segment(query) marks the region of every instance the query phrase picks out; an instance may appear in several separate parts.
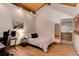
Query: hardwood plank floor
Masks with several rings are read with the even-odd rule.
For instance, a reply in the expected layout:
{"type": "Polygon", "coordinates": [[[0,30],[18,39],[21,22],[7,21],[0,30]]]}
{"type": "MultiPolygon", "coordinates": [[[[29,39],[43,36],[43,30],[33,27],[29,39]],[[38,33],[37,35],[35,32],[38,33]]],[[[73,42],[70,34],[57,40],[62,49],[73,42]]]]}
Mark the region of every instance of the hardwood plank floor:
{"type": "Polygon", "coordinates": [[[74,45],[68,44],[63,44],[65,43],[61,44],[57,44],[53,43],[55,44],[51,44],[48,49],[48,52],[46,53],[44,52],[40,49],[35,47],[29,46],[24,47],[18,46],[16,48],[15,50],[12,46],[9,50],[9,52],[14,54],[16,56],[77,56],[77,54],[73,46],[74,45]],[[17,49],[17,50],[16,51],[16,49],[17,49]]]}

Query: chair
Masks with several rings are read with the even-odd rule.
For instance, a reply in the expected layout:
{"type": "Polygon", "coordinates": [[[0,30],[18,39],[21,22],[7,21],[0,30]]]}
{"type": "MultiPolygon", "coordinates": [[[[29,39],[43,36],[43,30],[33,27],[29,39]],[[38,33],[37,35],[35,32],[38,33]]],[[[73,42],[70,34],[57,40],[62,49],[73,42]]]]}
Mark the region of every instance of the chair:
{"type": "Polygon", "coordinates": [[[5,45],[7,45],[8,35],[9,37],[9,32],[10,30],[6,31],[3,33],[3,42],[1,42],[5,45]]]}
{"type": "Polygon", "coordinates": [[[16,47],[17,38],[16,37],[16,31],[11,31],[11,40],[12,40],[16,41],[14,43],[14,47],[16,50],[15,46],[16,47]]]}
{"type": "Polygon", "coordinates": [[[13,57],[13,54],[9,54],[7,51],[8,46],[10,42],[9,43],[9,38],[8,40],[10,30],[6,31],[3,33],[3,38],[1,43],[6,47],[0,49],[0,56],[7,56],[12,55],[13,57]]]}

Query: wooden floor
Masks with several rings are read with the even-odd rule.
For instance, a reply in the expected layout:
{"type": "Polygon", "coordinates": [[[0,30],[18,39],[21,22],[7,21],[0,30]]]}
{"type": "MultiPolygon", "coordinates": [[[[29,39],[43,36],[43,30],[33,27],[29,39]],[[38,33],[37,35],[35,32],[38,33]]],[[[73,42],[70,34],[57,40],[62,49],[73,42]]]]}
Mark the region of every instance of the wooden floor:
{"type": "Polygon", "coordinates": [[[29,46],[24,47],[18,46],[17,46],[15,50],[12,46],[9,51],[9,52],[14,54],[16,56],[76,56],[77,54],[74,48],[71,44],[57,44],[53,43],[55,44],[51,44],[48,49],[48,52],[46,53],[44,52],[40,49],[35,47],[29,46]]]}

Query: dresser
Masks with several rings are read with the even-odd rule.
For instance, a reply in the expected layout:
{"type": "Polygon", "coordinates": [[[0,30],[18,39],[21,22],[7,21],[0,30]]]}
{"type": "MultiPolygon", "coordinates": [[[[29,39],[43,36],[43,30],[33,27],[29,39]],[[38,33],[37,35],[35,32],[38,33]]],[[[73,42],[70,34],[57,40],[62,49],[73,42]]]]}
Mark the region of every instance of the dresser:
{"type": "Polygon", "coordinates": [[[65,40],[70,41],[72,40],[72,33],[70,32],[62,32],[61,35],[61,40],[65,40]]]}

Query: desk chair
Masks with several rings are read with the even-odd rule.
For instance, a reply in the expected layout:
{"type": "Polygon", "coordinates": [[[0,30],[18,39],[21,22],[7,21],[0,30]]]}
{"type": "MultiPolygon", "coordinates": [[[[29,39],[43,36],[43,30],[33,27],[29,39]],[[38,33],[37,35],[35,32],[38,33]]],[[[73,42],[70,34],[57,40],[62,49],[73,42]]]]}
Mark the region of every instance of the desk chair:
{"type": "MultiPolygon", "coordinates": [[[[0,56],[8,56],[12,55],[13,57],[13,54],[9,54],[7,51],[8,47],[9,44],[10,46],[9,42],[10,43],[8,38],[9,36],[9,34],[10,30],[6,31],[3,33],[3,38],[1,43],[2,44],[6,47],[0,48],[0,56]]],[[[1,46],[2,46],[3,45],[1,45],[1,46]]]]}

